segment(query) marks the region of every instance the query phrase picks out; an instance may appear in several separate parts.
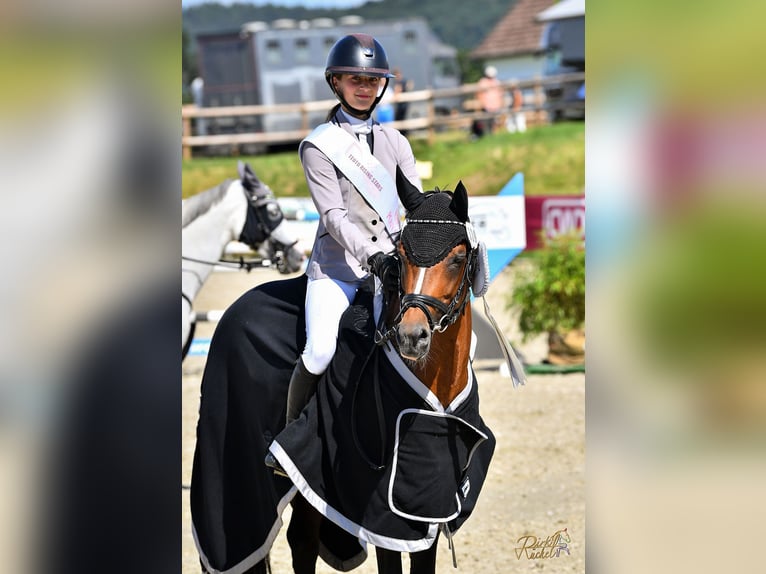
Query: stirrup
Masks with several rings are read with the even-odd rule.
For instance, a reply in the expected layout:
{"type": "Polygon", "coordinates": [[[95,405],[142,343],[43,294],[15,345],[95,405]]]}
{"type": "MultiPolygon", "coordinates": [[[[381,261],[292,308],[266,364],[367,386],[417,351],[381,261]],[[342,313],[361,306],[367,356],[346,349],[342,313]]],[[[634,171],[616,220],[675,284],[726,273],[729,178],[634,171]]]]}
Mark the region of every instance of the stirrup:
{"type": "Polygon", "coordinates": [[[275,475],[290,478],[279,462],[273,455],[271,452],[267,452],[264,462],[266,466],[272,469],[275,475]]]}

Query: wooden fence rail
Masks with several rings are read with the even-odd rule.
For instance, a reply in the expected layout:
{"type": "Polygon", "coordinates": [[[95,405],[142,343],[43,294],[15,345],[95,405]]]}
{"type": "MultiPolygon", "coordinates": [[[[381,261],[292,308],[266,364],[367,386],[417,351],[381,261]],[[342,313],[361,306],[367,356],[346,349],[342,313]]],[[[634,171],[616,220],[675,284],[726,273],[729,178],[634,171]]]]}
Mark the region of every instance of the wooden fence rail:
{"type": "MultiPolygon", "coordinates": [[[[190,159],[194,147],[229,145],[256,144],[263,146],[296,143],[308,135],[314,126],[309,124],[309,113],[328,110],[338,102],[334,99],[292,104],[229,106],[223,107],[200,107],[185,104],[182,108],[183,133],[182,138],[183,159],[190,159]],[[301,115],[301,129],[273,132],[251,131],[205,135],[193,134],[193,119],[230,117],[238,118],[287,113],[301,115]]],[[[426,102],[425,116],[390,122],[392,126],[418,137],[426,137],[432,142],[436,131],[446,129],[463,129],[471,125],[474,120],[494,118],[499,122],[512,111],[509,107],[491,115],[481,111],[476,101],[476,93],[481,89],[477,82],[455,88],[406,92],[394,95],[390,101],[394,104],[401,102],[426,102]],[[456,97],[462,100],[462,108],[453,110],[449,115],[436,114],[437,101],[456,97]]],[[[545,95],[546,87],[585,81],[584,73],[576,73],[526,80],[500,82],[507,95],[516,85],[526,94],[521,111],[526,115],[528,126],[548,122],[549,114],[555,110],[584,110],[584,102],[547,102],[545,95]]]]}

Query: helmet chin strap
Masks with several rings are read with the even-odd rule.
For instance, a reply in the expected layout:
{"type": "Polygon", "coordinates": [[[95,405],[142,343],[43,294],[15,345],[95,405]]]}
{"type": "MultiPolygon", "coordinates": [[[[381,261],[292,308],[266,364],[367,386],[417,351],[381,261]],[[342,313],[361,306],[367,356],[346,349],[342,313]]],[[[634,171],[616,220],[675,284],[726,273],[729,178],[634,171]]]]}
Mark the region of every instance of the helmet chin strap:
{"type": "Polygon", "coordinates": [[[367,120],[371,115],[375,108],[382,98],[389,84],[390,80],[389,78],[385,78],[386,83],[383,89],[375,99],[373,103],[369,109],[363,110],[352,107],[339,92],[333,89],[335,94],[345,109],[352,113],[356,117],[363,120],[367,120]]]}

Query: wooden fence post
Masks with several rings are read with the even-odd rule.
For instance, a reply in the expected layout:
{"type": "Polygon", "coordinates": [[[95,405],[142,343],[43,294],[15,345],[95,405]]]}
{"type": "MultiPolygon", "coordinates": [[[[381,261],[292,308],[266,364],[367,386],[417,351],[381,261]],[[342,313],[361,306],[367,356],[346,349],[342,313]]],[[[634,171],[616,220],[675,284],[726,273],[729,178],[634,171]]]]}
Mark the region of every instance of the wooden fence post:
{"type": "Polygon", "coordinates": [[[435,110],[435,102],[434,93],[430,89],[429,94],[427,107],[428,113],[427,111],[428,123],[428,141],[429,145],[433,145],[435,141],[435,127],[434,120],[436,115],[435,110]]]}
{"type": "MultiPolygon", "coordinates": [[[[184,138],[191,135],[191,118],[183,118],[183,134],[182,134],[184,138]]],[[[184,160],[188,160],[192,158],[192,150],[191,146],[182,143],[182,157],[184,160]]]]}
{"type": "MultiPolygon", "coordinates": [[[[192,147],[183,143],[183,140],[187,137],[192,136],[192,117],[187,115],[188,116],[182,118],[182,158],[184,160],[192,159],[192,147]]],[[[196,109],[196,105],[186,105],[182,107],[182,111],[187,110],[196,109]]]]}

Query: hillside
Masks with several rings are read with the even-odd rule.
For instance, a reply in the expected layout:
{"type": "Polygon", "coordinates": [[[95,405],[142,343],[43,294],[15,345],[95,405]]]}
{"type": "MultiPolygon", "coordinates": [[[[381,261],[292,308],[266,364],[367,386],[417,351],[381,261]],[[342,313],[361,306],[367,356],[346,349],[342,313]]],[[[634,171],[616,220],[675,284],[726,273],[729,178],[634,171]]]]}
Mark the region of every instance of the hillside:
{"type": "MultiPolygon", "coordinates": [[[[504,16],[517,0],[484,0],[480,3],[450,0],[386,0],[382,2],[370,2],[351,10],[293,8],[272,5],[258,6],[238,3],[227,5],[208,3],[183,9],[183,27],[192,40],[198,33],[238,29],[245,22],[258,20],[269,22],[279,18],[290,18],[298,20],[309,20],[322,17],[337,18],[350,14],[358,15],[368,20],[385,20],[401,18],[422,17],[429,23],[435,33],[443,42],[463,51],[470,51],[480,43],[500,18],[504,16]]],[[[190,42],[189,50],[195,51],[194,42],[190,42]]]]}

